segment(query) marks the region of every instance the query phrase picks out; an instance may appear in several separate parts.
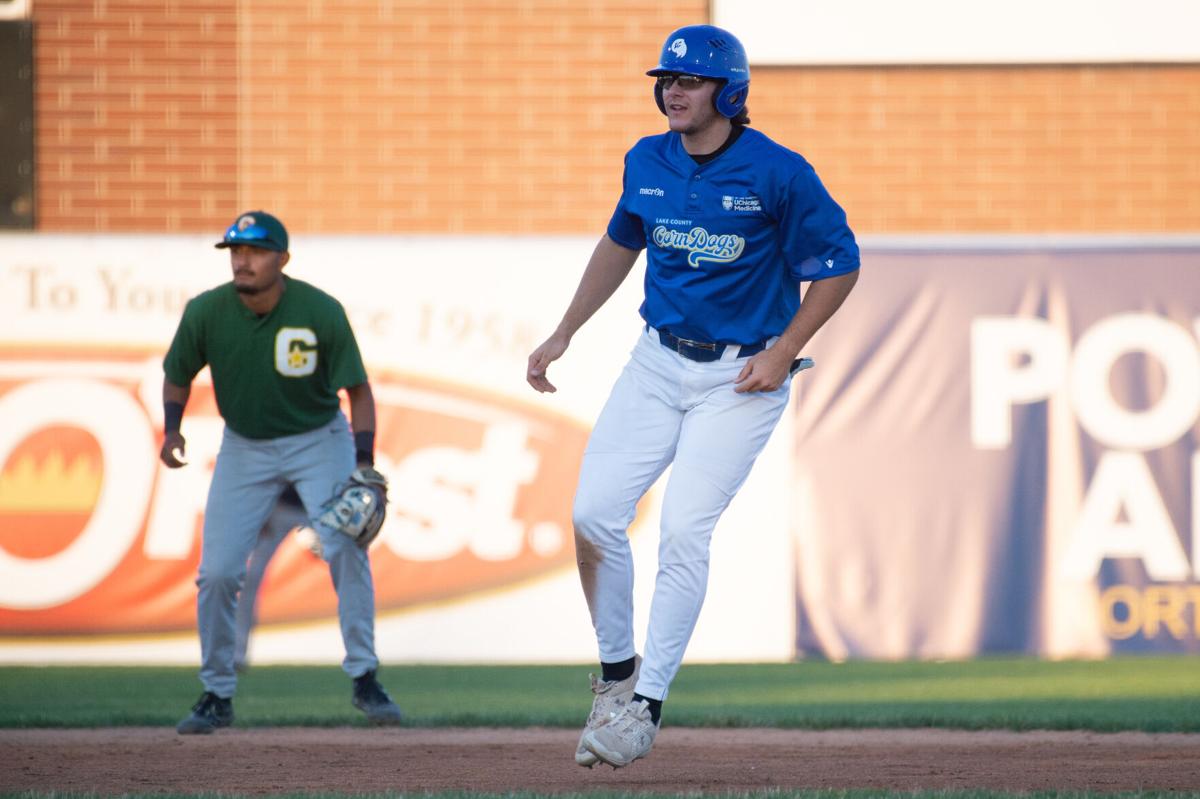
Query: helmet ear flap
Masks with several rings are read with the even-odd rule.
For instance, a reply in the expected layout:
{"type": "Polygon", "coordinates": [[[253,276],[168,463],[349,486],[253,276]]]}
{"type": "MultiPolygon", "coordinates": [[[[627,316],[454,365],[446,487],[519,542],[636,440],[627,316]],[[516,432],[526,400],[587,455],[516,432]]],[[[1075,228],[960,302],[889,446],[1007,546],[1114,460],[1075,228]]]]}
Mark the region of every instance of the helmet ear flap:
{"type": "Polygon", "coordinates": [[[656,103],[660,111],[665,115],[667,114],[663,97],[663,91],[657,80],[655,80],[653,90],[656,103]]]}
{"type": "Polygon", "coordinates": [[[728,118],[734,118],[745,107],[749,89],[749,81],[737,81],[729,80],[714,97],[714,104],[718,113],[728,118]]]}

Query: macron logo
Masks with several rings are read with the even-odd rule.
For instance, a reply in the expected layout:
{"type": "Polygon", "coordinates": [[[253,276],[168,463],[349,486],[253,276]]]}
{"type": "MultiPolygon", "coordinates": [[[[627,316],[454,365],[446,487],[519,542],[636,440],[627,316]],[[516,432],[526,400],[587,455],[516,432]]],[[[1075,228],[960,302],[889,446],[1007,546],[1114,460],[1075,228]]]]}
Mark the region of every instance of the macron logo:
{"type": "Polygon", "coordinates": [[[642,187],[639,190],[639,195],[645,195],[659,197],[665,196],[665,193],[663,189],[656,187],[652,188],[642,187]]]}

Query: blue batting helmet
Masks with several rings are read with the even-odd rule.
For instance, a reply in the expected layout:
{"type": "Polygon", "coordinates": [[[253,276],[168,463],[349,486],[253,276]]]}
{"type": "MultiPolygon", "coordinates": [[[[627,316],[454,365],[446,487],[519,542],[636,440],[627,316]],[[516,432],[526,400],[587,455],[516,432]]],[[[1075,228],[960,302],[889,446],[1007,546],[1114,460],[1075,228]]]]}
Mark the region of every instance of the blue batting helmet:
{"type": "MultiPolygon", "coordinates": [[[[745,48],[735,36],[726,30],[710,25],[693,25],[681,28],[670,34],[664,42],[658,65],[646,73],[651,76],[676,73],[701,76],[724,81],[724,85],[714,96],[715,109],[727,118],[735,117],[745,106],[750,84],[750,70],[745,48]]],[[[655,99],[661,111],[666,113],[661,90],[655,83],[655,99]]]]}

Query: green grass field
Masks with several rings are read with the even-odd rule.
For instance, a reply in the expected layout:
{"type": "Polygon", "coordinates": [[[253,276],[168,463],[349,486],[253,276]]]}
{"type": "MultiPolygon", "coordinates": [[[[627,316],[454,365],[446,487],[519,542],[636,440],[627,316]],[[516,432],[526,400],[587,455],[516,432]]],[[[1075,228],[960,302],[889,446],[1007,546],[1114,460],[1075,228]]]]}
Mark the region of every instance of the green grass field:
{"type": "MultiPolygon", "coordinates": [[[[994,791],[935,791],[914,793],[877,790],[830,790],[791,791],[787,790],[751,793],[727,793],[705,794],[703,799],[1014,799],[1014,794],[994,791]]],[[[679,794],[618,792],[614,793],[570,793],[542,794],[536,793],[502,794],[455,792],[436,793],[436,799],[684,799],[679,794]]],[[[1199,794],[1163,794],[1151,792],[1122,792],[1106,794],[1068,791],[1020,793],[1020,799],[1161,799],[1194,799],[1199,794]]],[[[54,792],[31,794],[0,794],[0,799],[113,799],[99,794],[54,792]]],[[[355,794],[353,799],[434,799],[428,794],[389,793],[385,794],[355,794]]],[[[147,794],[145,799],[236,799],[226,794],[191,794],[184,796],[168,794],[147,794]]],[[[273,794],[271,799],[347,799],[346,794],[304,793],[300,794],[273,794]]],[[[687,799],[699,799],[688,794],[687,799]]],[[[121,799],[135,799],[129,795],[121,799]]]]}
{"type": "MultiPolygon", "coordinates": [[[[675,683],[663,717],[672,726],[766,726],[800,728],[933,727],[975,729],[1200,732],[1200,656],[1119,657],[1103,661],[1046,662],[1024,658],[992,658],[946,663],[813,662],[753,665],[685,665],[675,683]]],[[[590,705],[586,666],[391,666],[380,671],[381,680],[404,709],[408,726],[526,726],[579,727],[590,705]]],[[[201,691],[193,668],[43,667],[0,667],[0,728],[142,726],[174,726],[201,691]]],[[[242,679],[236,699],[238,727],[363,725],[362,717],[349,705],[350,683],[337,667],[263,667],[252,668],[242,679]]],[[[711,797],[715,799],[927,799],[1013,799],[1014,795],[980,790],[908,792],[891,791],[776,791],[711,797]]],[[[1166,796],[1155,792],[1116,794],[1052,792],[1021,796],[1061,799],[1166,796]]],[[[543,799],[535,793],[497,795],[448,791],[423,799],[543,799]]],[[[556,799],[654,799],[666,794],[640,793],[598,794],[559,795],[556,799]]],[[[48,792],[0,795],[0,799],[86,799],[95,795],[48,792]]]]}
{"type": "MultiPolygon", "coordinates": [[[[766,726],[795,728],[934,727],[969,729],[1075,729],[1101,731],[1200,732],[1200,656],[1117,657],[1109,660],[1048,662],[1022,658],[992,658],[946,663],[812,662],[752,665],[685,665],[674,683],[663,719],[675,726],[766,726]]],[[[590,705],[586,666],[391,666],[380,671],[381,680],[406,713],[407,726],[578,726],[590,705]]],[[[0,667],[0,727],[84,727],[134,725],[175,725],[201,691],[193,668],[43,667],[0,667]]],[[[361,715],[350,706],[350,682],[337,667],[255,667],[242,677],[235,703],[239,726],[328,725],[362,724],[361,715]]]]}
{"type": "MultiPolygon", "coordinates": [[[[725,793],[705,794],[702,799],[1016,799],[1016,795],[997,791],[971,790],[908,792],[877,790],[831,790],[796,791],[786,790],[749,793],[725,793]]],[[[647,792],[581,793],[508,793],[504,794],[456,792],[436,793],[436,799],[699,799],[692,795],[647,792]]],[[[1192,793],[1121,792],[1104,794],[1070,791],[1020,793],[1020,799],[1193,799],[1200,794],[1192,793]]],[[[114,799],[108,796],[92,793],[48,792],[44,793],[0,794],[0,799],[114,799]]],[[[120,799],[239,799],[227,794],[189,794],[184,796],[171,794],[126,795],[120,799]]],[[[354,794],[354,799],[435,799],[428,794],[390,793],[386,794],[354,794]]],[[[299,794],[273,794],[271,799],[348,799],[346,794],[303,793],[299,794]]]]}

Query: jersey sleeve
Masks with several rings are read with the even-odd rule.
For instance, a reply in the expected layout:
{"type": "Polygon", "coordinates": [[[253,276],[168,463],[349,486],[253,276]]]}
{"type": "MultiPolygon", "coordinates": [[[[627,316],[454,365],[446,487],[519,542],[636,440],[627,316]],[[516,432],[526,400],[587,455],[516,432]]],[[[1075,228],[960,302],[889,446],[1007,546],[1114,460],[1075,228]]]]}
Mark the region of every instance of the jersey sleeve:
{"type": "Polygon", "coordinates": [[[189,386],[196,375],[207,363],[207,357],[202,319],[203,315],[199,298],[194,298],[187,303],[176,331],[163,362],[164,376],[170,382],[179,386],[189,386]]]}
{"type": "Polygon", "coordinates": [[[358,385],[367,382],[368,378],[358,345],[348,318],[342,305],[334,300],[330,334],[327,339],[330,343],[327,361],[330,365],[330,384],[334,390],[358,385]]]}
{"type": "Polygon", "coordinates": [[[633,213],[629,205],[631,195],[628,190],[629,155],[627,155],[625,161],[625,167],[622,180],[622,194],[614,211],[607,228],[607,234],[610,239],[619,245],[631,250],[643,250],[646,246],[645,230],[641,218],[633,213]]]}
{"type": "Polygon", "coordinates": [[[855,237],[848,224],[845,212],[830,195],[810,165],[805,164],[792,177],[780,202],[780,224],[783,251],[792,277],[800,281],[825,279],[856,271],[860,265],[860,253],[855,237]]]}

